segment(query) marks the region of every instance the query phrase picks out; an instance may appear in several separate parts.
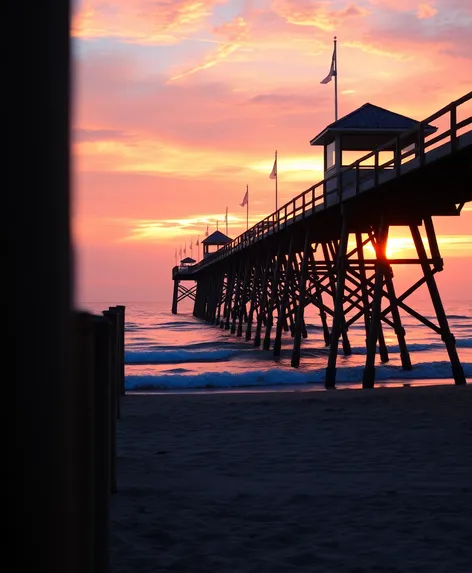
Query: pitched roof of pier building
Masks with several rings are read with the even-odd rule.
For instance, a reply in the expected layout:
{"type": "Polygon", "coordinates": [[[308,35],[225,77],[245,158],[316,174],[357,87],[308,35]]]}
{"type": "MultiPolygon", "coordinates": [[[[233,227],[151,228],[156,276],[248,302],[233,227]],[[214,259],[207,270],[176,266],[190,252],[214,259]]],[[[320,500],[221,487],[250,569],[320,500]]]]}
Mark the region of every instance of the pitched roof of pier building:
{"type": "MultiPolygon", "coordinates": [[[[310,145],[321,145],[326,146],[335,140],[336,135],[342,135],[343,149],[355,151],[370,151],[401,134],[418,126],[420,122],[408,117],[367,102],[359,108],[330,124],[310,141],[310,145]]],[[[427,125],[424,130],[428,134],[434,133],[438,129],[431,125],[427,125]]],[[[414,134],[411,141],[414,142],[414,134]]]]}

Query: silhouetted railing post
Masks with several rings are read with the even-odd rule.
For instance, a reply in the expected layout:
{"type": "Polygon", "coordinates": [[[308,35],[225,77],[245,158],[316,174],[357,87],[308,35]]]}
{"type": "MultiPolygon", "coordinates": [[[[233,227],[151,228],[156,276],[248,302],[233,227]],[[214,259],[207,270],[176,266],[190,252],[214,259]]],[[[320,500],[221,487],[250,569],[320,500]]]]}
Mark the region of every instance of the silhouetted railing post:
{"type": "Polygon", "coordinates": [[[451,151],[454,152],[457,147],[457,109],[455,105],[452,105],[450,112],[450,127],[451,147],[451,151]]]}

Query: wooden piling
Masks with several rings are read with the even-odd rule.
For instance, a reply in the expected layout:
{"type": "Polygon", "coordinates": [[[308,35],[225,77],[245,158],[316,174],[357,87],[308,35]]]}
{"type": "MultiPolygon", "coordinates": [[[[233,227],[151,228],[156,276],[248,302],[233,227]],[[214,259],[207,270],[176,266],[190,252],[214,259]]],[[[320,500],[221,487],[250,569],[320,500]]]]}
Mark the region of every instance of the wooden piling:
{"type": "Polygon", "coordinates": [[[293,238],[293,234],[290,239],[289,248],[285,269],[285,275],[282,287],[282,293],[279,306],[276,328],[276,333],[274,343],[273,352],[274,356],[279,356],[281,351],[281,346],[282,330],[283,330],[286,318],[286,309],[289,297],[290,288],[293,274],[293,267],[296,257],[293,238]]]}
{"type": "Polygon", "coordinates": [[[325,377],[325,388],[334,388],[336,377],[336,366],[338,347],[340,334],[345,320],[343,307],[344,295],[344,289],[346,270],[346,259],[348,239],[349,234],[346,213],[342,214],[342,222],[341,235],[337,255],[337,279],[334,309],[333,324],[331,333],[327,367],[325,377]]]}
{"type": "Polygon", "coordinates": [[[178,301],[179,283],[179,279],[174,279],[173,297],[172,302],[172,308],[171,310],[172,314],[176,315],[178,310],[178,301]]]}
{"type": "Polygon", "coordinates": [[[270,346],[270,338],[273,321],[273,311],[276,305],[279,285],[279,278],[282,262],[285,257],[283,253],[282,245],[280,245],[278,251],[277,258],[274,269],[274,273],[272,283],[272,288],[266,315],[266,327],[263,344],[263,350],[269,350],[270,346]]]}
{"type": "MultiPolygon", "coordinates": [[[[459,359],[455,343],[455,339],[449,328],[447,317],[443,306],[434,276],[427,261],[427,255],[418,226],[411,224],[410,229],[420,261],[423,272],[437,318],[440,330],[441,337],[445,344],[451,364],[453,378],[456,385],[461,385],[466,383],[465,373],[459,359]]],[[[437,248],[434,230],[432,226],[432,222],[428,222],[428,229],[433,249],[437,248]]]]}
{"type": "Polygon", "coordinates": [[[260,298],[259,313],[256,322],[256,328],[254,338],[254,347],[260,347],[261,341],[261,335],[262,325],[265,319],[267,310],[269,305],[269,300],[267,292],[267,289],[269,278],[271,271],[271,265],[273,261],[273,256],[269,251],[266,253],[264,271],[262,279],[260,298]]]}
{"type": "Polygon", "coordinates": [[[372,306],[372,310],[367,341],[367,350],[366,361],[363,376],[363,388],[373,388],[375,381],[375,360],[376,348],[379,332],[380,323],[381,303],[384,274],[385,255],[387,235],[387,225],[382,217],[379,229],[376,252],[375,280],[372,306]]]}
{"type": "Polygon", "coordinates": [[[294,332],[294,338],[291,362],[292,367],[298,367],[300,362],[300,349],[301,345],[302,331],[305,325],[304,320],[305,299],[308,268],[309,253],[311,249],[311,243],[310,239],[311,235],[310,230],[306,228],[305,235],[305,240],[299,282],[299,296],[296,320],[294,332]]]}

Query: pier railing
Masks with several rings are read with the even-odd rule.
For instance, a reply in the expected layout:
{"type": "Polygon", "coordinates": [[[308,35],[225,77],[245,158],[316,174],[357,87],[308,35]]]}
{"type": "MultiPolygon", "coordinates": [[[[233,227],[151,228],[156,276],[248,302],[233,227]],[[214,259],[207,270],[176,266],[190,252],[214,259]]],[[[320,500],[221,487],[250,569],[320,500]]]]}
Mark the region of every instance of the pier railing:
{"type": "Polygon", "coordinates": [[[339,204],[379,185],[388,180],[406,173],[413,168],[424,166],[430,158],[434,159],[442,152],[454,152],[457,148],[460,136],[470,132],[472,128],[465,129],[472,124],[472,111],[466,111],[464,119],[458,121],[459,111],[464,112],[466,102],[472,102],[472,91],[441,109],[422,121],[417,126],[397,136],[330,176],[313,185],[289,201],[280,208],[237,237],[231,242],[188,269],[194,272],[287,227],[292,224],[308,217],[317,212],[339,204]],[[427,127],[438,119],[447,126],[433,137],[427,127]],[[393,157],[381,163],[381,153],[393,152],[393,157]],[[374,163],[372,167],[366,169],[366,162],[374,163]],[[334,182],[332,190],[327,188],[334,182]]]}

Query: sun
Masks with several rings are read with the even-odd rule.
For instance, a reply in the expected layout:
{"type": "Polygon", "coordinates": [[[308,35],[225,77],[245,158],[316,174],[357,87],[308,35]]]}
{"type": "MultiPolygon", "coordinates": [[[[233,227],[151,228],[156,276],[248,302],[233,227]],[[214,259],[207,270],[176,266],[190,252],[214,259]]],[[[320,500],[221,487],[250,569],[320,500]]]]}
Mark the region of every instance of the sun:
{"type": "MultiPolygon", "coordinates": [[[[388,259],[397,258],[402,255],[409,251],[413,248],[413,242],[411,238],[405,237],[389,237],[387,244],[386,254],[388,259]]],[[[375,256],[375,250],[370,242],[366,247],[371,255],[375,256]]]]}

